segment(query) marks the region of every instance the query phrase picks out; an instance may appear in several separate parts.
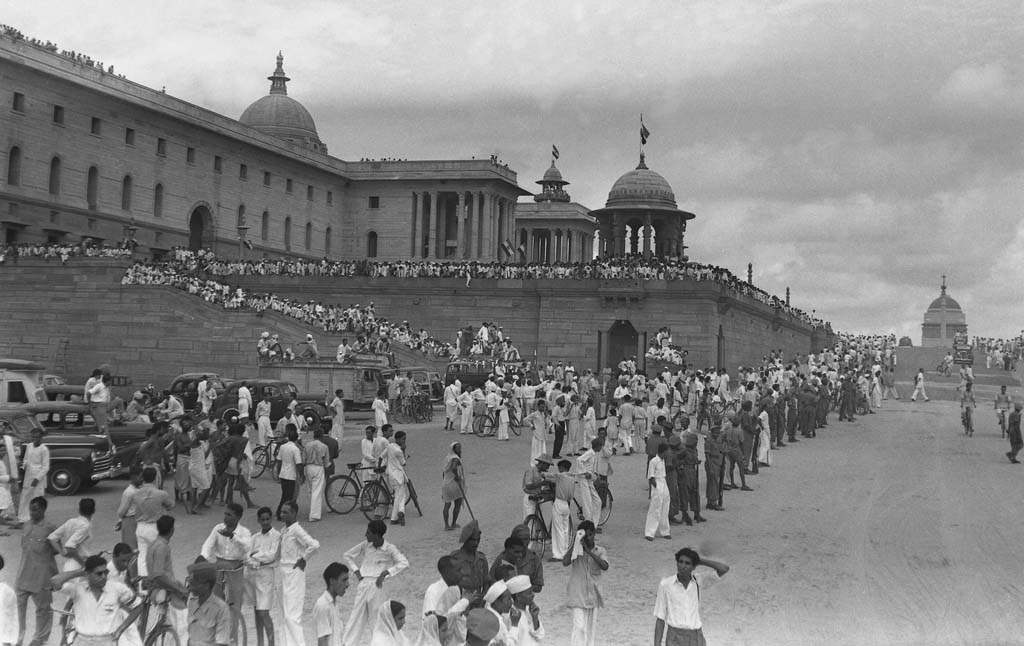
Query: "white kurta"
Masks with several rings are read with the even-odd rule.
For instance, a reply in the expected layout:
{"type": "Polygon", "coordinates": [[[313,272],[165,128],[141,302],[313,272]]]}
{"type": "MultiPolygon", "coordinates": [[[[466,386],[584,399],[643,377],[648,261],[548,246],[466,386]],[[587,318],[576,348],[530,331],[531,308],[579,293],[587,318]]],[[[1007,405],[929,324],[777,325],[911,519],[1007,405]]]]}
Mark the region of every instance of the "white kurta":
{"type": "Polygon", "coordinates": [[[645,537],[652,538],[659,536],[670,536],[669,518],[670,494],[667,486],[665,466],[662,458],[655,456],[648,465],[648,479],[654,478],[654,486],[651,490],[651,496],[645,526],[645,537]]]}

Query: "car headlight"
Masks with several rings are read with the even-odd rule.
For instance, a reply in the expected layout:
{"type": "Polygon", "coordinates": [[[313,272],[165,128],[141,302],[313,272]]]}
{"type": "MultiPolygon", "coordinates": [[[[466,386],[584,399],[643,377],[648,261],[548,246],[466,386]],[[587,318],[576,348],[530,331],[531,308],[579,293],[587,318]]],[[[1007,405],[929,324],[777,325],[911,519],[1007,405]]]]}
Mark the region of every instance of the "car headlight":
{"type": "Polygon", "coordinates": [[[104,457],[104,453],[100,451],[95,450],[91,452],[91,461],[95,463],[99,460],[104,457]]]}

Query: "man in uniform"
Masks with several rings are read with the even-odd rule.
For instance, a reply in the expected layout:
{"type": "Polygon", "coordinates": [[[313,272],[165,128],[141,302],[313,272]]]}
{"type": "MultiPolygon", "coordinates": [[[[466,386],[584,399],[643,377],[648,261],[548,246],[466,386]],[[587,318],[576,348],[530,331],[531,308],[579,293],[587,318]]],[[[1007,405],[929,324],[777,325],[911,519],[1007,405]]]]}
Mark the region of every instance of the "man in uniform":
{"type": "Polygon", "coordinates": [[[227,646],[231,640],[232,623],[230,610],[226,602],[213,593],[216,580],[216,568],[211,564],[197,564],[190,569],[190,577],[188,581],[188,589],[191,594],[188,604],[188,646],[227,646]]]}

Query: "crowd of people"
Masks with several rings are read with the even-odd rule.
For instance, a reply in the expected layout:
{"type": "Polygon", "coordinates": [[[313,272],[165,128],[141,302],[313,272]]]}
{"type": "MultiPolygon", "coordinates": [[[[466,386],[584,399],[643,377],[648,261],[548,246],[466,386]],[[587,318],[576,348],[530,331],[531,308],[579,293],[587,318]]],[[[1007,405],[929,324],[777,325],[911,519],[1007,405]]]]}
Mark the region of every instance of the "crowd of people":
{"type": "MultiPolygon", "coordinates": [[[[102,73],[114,74],[114,66],[104,67],[104,64],[83,53],[70,50],[62,50],[54,43],[48,40],[44,41],[39,39],[26,37],[20,30],[5,24],[0,24],[0,34],[13,40],[25,42],[59,55],[72,61],[79,65],[94,68],[102,73]]],[[[120,79],[125,77],[121,74],[120,79]]]]}
{"type": "Polygon", "coordinates": [[[21,243],[4,246],[0,246],[0,264],[9,261],[16,261],[18,257],[33,258],[40,258],[45,260],[60,259],[62,263],[67,263],[70,259],[80,257],[125,258],[130,259],[132,255],[132,250],[121,246],[97,245],[88,240],[76,243],[21,243]]]}

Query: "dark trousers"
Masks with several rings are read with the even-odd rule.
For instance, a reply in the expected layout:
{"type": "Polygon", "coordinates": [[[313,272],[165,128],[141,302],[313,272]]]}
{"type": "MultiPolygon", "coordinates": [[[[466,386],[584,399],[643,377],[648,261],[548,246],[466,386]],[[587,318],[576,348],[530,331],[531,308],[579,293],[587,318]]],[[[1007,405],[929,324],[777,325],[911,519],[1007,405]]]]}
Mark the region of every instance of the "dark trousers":
{"type": "Polygon", "coordinates": [[[691,509],[695,517],[700,516],[700,506],[699,483],[697,465],[679,467],[678,472],[679,473],[680,499],[681,509],[685,515],[691,509]]]}
{"type": "Polygon", "coordinates": [[[707,504],[712,505],[722,505],[722,487],[724,475],[724,455],[705,455],[706,487],[706,496],[707,504]]]}
{"type": "Polygon", "coordinates": [[[679,479],[677,473],[677,469],[666,470],[666,480],[670,495],[670,503],[669,518],[671,519],[676,517],[680,510],[680,496],[679,479]]]}
{"type": "Polygon", "coordinates": [[[602,508],[606,506],[609,491],[608,478],[607,476],[598,475],[595,484],[595,488],[599,495],[601,502],[602,508]]]}
{"type": "Polygon", "coordinates": [[[788,437],[791,441],[794,439],[798,424],[798,414],[796,409],[788,408],[786,415],[786,428],[788,437]]]}
{"type": "Polygon", "coordinates": [[[276,512],[276,516],[280,521],[280,516],[281,510],[285,502],[295,499],[296,481],[294,480],[280,478],[281,496],[276,512]]]}
{"type": "Polygon", "coordinates": [[[778,444],[782,443],[784,428],[783,414],[777,410],[770,413],[769,417],[770,435],[773,443],[778,444]]]}
{"type": "Polygon", "coordinates": [[[752,455],[756,458],[756,450],[754,450],[754,440],[758,437],[757,433],[751,435],[744,432],[744,438],[741,447],[743,460],[741,466],[744,472],[750,472],[751,459],[752,455]]]}
{"type": "Polygon", "coordinates": [[[555,422],[554,434],[555,436],[554,440],[552,457],[556,458],[560,457],[566,433],[566,426],[565,422],[555,422]]]}
{"type": "Polygon", "coordinates": [[[27,604],[30,597],[35,605],[35,634],[27,646],[42,646],[47,643],[51,632],[53,613],[51,609],[52,597],[52,591],[48,589],[35,593],[20,589],[16,589],[17,610],[19,618],[21,633],[18,637],[18,644],[24,643],[23,639],[26,628],[27,604]]]}
{"type": "Polygon", "coordinates": [[[761,437],[760,433],[755,433],[752,440],[752,449],[749,458],[750,472],[755,473],[759,471],[758,459],[761,437]]]}

